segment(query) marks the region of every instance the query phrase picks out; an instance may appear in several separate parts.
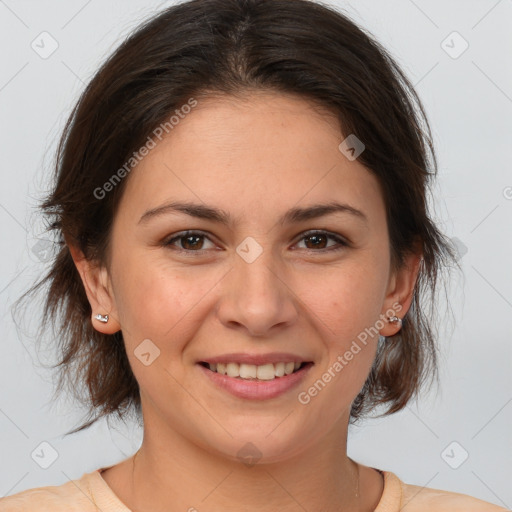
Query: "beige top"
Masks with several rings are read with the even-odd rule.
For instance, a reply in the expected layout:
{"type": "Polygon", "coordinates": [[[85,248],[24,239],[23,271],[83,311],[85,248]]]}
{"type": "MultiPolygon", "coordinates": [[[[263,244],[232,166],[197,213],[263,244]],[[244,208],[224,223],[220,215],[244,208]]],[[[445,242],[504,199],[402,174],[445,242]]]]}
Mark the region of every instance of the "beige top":
{"type": "MultiPolygon", "coordinates": [[[[27,490],[0,499],[0,512],[128,512],[132,512],[117,496],[108,485],[100,473],[108,468],[100,468],[93,472],[84,474],[80,479],[70,481],[58,486],[41,487],[27,490]]],[[[384,477],[384,490],[378,505],[374,512],[497,512],[510,510],[467,495],[406,484],[391,472],[379,470],[384,477]]]]}

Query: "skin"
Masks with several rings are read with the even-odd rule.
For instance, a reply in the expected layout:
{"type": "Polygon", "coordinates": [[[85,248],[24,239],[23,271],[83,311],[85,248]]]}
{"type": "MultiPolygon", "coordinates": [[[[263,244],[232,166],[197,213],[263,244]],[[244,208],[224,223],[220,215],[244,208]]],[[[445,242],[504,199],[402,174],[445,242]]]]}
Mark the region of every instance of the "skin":
{"type": "MultiPolygon", "coordinates": [[[[384,489],[381,475],[372,468],[353,462],[346,454],[350,406],[368,376],[376,351],[378,337],[369,338],[365,346],[306,406],[298,402],[297,394],[313,385],[364,329],[374,325],[397,302],[402,308],[397,316],[403,317],[410,306],[421,255],[412,253],[398,272],[391,268],[384,198],[377,180],[358,160],[349,161],[337,147],[344,138],[336,118],[297,96],[258,92],[242,98],[226,97],[203,99],[130,174],[113,225],[109,266],[94,266],[76,248],[70,247],[94,314],[110,314],[108,324],[91,319],[96,330],[110,334],[122,329],[130,364],[140,387],[144,421],[144,440],[134,462],[133,457],[105,471],[102,476],[126,506],[137,512],[173,510],[238,511],[242,503],[245,511],[351,510],[374,511],[384,489]],[[213,385],[201,372],[196,361],[232,352],[290,352],[315,363],[301,385],[278,397],[258,402],[235,397],[213,385]],[[171,213],[138,223],[143,213],[174,199],[215,206],[231,214],[237,222],[231,226],[171,213]],[[334,201],[350,204],[365,214],[367,223],[348,213],[339,213],[281,227],[276,220],[290,208],[334,201]],[[308,230],[325,230],[350,240],[350,245],[338,251],[325,251],[337,245],[336,240],[321,237],[318,245],[302,234],[308,230]],[[133,352],[144,339],[150,339],[160,350],[160,355],[148,366],[143,365],[133,352]],[[249,264],[235,250],[247,236],[256,240],[264,252],[249,264]],[[249,441],[262,453],[257,465],[247,466],[238,459],[237,452],[249,441]],[[205,232],[195,246],[183,238],[166,247],[163,242],[188,229],[205,232]],[[189,250],[189,257],[175,249],[189,250]],[[202,247],[203,255],[191,254],[202,247]],[[358,479],[359,497],[354,496],[358,479]]],[[[386,321],[378,333],[385,336],[396,334],[400,326],[386,321]]]]}

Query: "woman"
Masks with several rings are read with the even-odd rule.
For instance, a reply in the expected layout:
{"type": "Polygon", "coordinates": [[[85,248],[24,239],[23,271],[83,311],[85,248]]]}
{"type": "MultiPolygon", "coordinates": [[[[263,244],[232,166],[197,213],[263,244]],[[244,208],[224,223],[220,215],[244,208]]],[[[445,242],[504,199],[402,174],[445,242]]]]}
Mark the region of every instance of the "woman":
{"type": "Polygon", "coordinates": [[[59,486],[28,490],[0,500],[0,510],[203,511],[405,511],[506,510],[467,495],[408,485],[391,472],[359,464],[347,456],[347,426],[381,404],[388,414],[401,410],[436,371],[436,341],[425,312],[425,290],[434,293],[439,271],[454,258],[449,244],[428,215],[426,193],[436,168],[428,123],[415,92],[386,51],[341,14],[313,2],[298,0],[192,0],[166,9],[131,36],[100,69],[83,94],[66,127],[59,150],[55,188],[42,206],[63,244],[45,281],[50,283],[46,311],[61,327],[62,381],[85,383],[95,418],[74,431],[82,430],[104,415],[134,411],[144,419],[143,445],[131,458],[59,486]]]}

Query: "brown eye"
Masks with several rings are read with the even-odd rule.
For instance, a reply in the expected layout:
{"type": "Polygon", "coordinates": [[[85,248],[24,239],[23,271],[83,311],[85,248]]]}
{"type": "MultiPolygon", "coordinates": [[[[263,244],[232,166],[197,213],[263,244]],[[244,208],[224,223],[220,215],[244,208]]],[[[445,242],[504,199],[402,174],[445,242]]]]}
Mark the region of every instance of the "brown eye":
{"type": "Polygon", "coordinates": [[[318,248],[322,249],[326,247],[328,237],[324,234],[313,234],[303,238],[306,240],[306,245],[308,249],[314,248],[318,248]],[[308,242],[309,242],[313,245],[312,246],[308,246],[308,242]]]}
{"type": "Polygon", "coordinates": [[[318,250],[319,252],[324,251],[339,250],[349,245],[345,240],[338,236],[324,231],[312,231],[304,234],[300,241],[305,241],[307,251],[308,250],[314,251],[318,250]],[[327,248],[327,245],[329,239],[336,241],[337,246],[335,245],[327,248]]]}
{"type": "Polygon", "coordinates": [[[197,249],[201,249],[203,244],[204,240],[202,240],[202,235],[187,235],[189,236],[181,237],[180,240],[182,240],[181,245],[182,248],[189,250],[197,249]]]}
{"type": "Polygon", "coordinates": [[[193,232],[189,231],[187,232],[183,232],[163,243],[164,247],[176,247],[176,250],[183,252],[200,252],[208,250],[204,248],[204,239],[209,240],[205,234],[198,232],[193,232]],[[178,246],[174,245],[178,241],[178,246]]]}

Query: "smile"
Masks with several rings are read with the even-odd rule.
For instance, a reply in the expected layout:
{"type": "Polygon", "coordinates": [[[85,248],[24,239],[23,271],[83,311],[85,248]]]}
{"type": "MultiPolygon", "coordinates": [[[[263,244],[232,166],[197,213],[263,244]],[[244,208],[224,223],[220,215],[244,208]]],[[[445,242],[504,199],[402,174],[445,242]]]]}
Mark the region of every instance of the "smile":
{"type": "Polygon", "coordinates": [[[196,364],[203,375],[220,390],[239,398],[255,400],[265,400],[277,397],[296,387],[303,380],[314,363],[310,362],[295,362],[291,361],[260,364],[260,365],[246,363],[226,362],[210,362],[203,361],[196,364]]]}
{"type": "Polygon", "coordinates": [[[208,368],[212,371],[222,375],[226,375],[230,377],[248,380],[271,380],[289,375],[295,372],[307,363],[293,362],[282,362],[259,365],[232,362],[226,363],[210,363],[202,362],[201,364],[208,368]]]}

